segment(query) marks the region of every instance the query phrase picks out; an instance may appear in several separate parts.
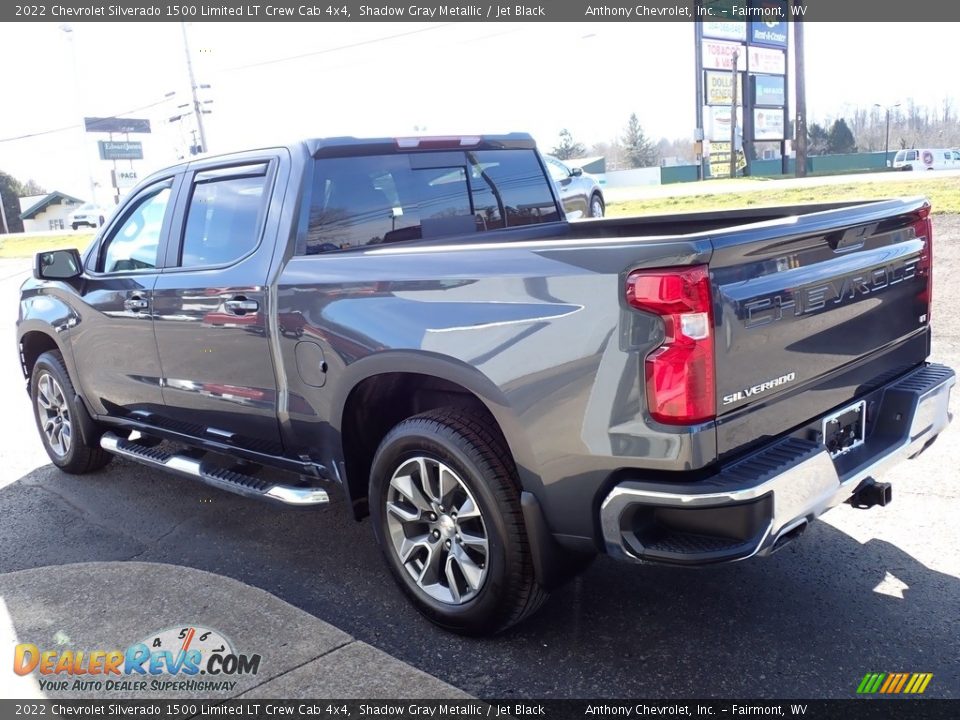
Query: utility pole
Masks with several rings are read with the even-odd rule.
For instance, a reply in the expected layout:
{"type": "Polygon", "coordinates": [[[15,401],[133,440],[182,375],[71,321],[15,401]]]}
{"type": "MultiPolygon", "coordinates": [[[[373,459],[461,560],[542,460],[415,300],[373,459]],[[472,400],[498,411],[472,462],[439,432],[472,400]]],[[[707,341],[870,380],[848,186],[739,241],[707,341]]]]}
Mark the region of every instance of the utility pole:
{"type": "Polygon", "coordinates": [[[889,143],[891,110],[900,107],[900,103],[890,106],[891,105],[884,106],[876,102],[874,106],[878,108],[885,107],[885,148],[884,152],[885,168],[889,163],[889,143]]]}
{"type": "Polygon", "coordinates": [[[737,172],[737,160],[736,137],[737,126],[738,84],[739,74],[738,70],[739,52],[735,50],[732,55],[732,92],[731,115],[730,165],[730,177],[735,179],[737,172]]]}
{"type": "Polygon", "coordinates": [[[181,26],[188,73],[192,97],[192,101],[200,139],[200,148],[201,152],[207,152],[208,150],[202,117],[203,113],[197,92],[198,88],[195,78],[193,67],[191,54],[189,46],[186,22],[181,22],[181,26]]]}
{"type": "Polygon", "coordinates": [[[795,171],[796,177],[806,177],[807,145],[807,129],[806,118],[807,114],[805,88],[804,35],[804,22],[795,15],[793,16],[795,59],[796,85],[796,121],[795,125],[796,147],[796,156],[795,171]]]}

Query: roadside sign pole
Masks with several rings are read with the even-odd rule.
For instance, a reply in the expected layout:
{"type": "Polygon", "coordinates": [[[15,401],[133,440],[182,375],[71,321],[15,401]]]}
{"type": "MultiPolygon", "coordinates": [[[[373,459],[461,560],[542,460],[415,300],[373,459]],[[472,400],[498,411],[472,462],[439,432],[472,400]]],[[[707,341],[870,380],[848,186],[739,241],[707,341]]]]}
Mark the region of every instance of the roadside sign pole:
{"type": "Polygon", "coordinates": [[[738,70],[739,52],[735,50],[732,54],[732,91],[731,114],[730,163],[730,177],[735,178],[737,174],[737,159],[736,140],[737,124],[736,111],[738,103],[738,70]]]}
{"type": "MultiPolygon", "coordinates": [[[[114,196],[114,202],[115,206],[119,205],[120,199],[120,192],[116,182],[117,161],[114,158],[112,161],[112,172],[114,196]]],[[[111,132],[109,136],[111,143],[113,140],[113,133],[111,132]]]]}
{"type": "MultiPolygon", "coordinates": [[[[748,26],[747,44],[745,48],[746,56],[743,89],[743,95],[741,102],[743,110],[742,145],[742,150],[744,154],[745,165],[743,171],[744,176],[750,176],[750,167],[753,156],[753,140],[755,133],[754,126],[753,109],[750,76],[750,31],[748,26]]],[[[738,78],[735,74],[735,85],[738,78]]],[[[736,86],[733,92],[737,92],[736,86]]]]}
{"type": "Polygon", "coordinates": [[[9,228],[7,222],[5,211],[3,204],[3,198],[1,193],[0,195],[0,221],[2,221],[3,229],[3,234],[9,234],[9,228]]]}
{"type": "Polygon", "coordinates": [[[796,99],[795,150],[796,164],[795,171],[796,177],[806,177],[807,140],[805,81],[804,42],[803,20],[797,17],[793,16],[794,36],[795,70],[796,76],[795,85],[796,99]]]}
{"type": "MultiPolygon", "coordinates": [[[[703,122],[704,88],[704,77],[702,57],[702,22],[697,20],[693,23],[695,32],[695,47],[696,99],[694,106],[696,116],[695,123],[695,142],[700,140],[701,153],[697,155],[697,181],[704,180],[704,155],[702,151],[705,141],[703,122]]],[[[701,6],[698,0],[697,7],[701,6]]]]}

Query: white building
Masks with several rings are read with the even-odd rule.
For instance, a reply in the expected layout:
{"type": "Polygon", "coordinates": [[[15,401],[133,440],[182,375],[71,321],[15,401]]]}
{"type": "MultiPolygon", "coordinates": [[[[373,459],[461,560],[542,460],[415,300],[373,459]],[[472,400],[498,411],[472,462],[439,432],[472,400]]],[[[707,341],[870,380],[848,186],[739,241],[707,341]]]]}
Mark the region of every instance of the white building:
{"type": "Polygon", "coordinates": [[[30,196],[19,198],[21,213],[20,213],[25,233],[55,230],[63,230],[69,227],[68,215],[85,202],[84,201],[59,191],[55,191],[45,195],[30,196]]]}

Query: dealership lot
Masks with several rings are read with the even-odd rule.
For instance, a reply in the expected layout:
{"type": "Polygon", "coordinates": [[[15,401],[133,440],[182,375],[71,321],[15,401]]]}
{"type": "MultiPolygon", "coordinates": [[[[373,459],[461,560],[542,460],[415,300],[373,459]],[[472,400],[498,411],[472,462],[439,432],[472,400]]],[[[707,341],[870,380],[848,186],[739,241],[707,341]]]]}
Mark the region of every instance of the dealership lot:
{"type": "MultiPolygon", "coordinates": [[[[583,576],[558,592],[538,615],[518,628],[491,640],[469,640],[447,634],[426,623],[396,590],[373,544],[369,522],[353,523],[338,493],[327,508],[303,511],[265,506],[118,460],[97,474],[81,478],[63,475],[49,465],[38,441],[13,351],[0,356],[0,375],[8,400],[0,440],[0,514],[0,573],[99,560],[147,562],[180,565],[218,574],[261,589],[362,641],[469,693],[483,697],[851,697],[865,672],[932,672],[926,696],[960,697],[956,660],[960,655],[960,529],[960,428],[955,423],[922,458],[894,470],[894,504],[866,512],[840,507],[809,529],[803,538],[770,559],[702,570],[625,566],[601,557],[583,576]]],[[[951,281],[960,271],[960,216],[939,216],[934,220],[936,259],[933,359],[960,369],[960,287],[951,281]]],[[[30,263],[8,260],[0,268],[0,297],[11,334],[18,286],[30,263]]],[[[107,591],[95,601],[102,623],[123,622],[130,611],[107,591]]],[[[68,635],[71,617],[58,618],[68,635]]],[[[227,603],[212,593],[209,604],[227,603]]]]}

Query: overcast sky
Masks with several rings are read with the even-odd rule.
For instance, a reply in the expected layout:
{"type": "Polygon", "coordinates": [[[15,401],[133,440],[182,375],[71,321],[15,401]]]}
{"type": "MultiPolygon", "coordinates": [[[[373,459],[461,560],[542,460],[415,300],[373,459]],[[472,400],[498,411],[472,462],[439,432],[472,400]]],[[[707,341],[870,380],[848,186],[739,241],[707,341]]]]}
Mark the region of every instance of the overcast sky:
{"type": "MultiPolygon", "coordinates": [[[[353,23],[197,23],[188,26],[198,82],[213,86],[204,96],[214,101],[207,122],[209,150],[216,152],[260,146],[306,136],[414,134],[416,126],[432,133],[531,131],[543,148],[550,148],[564,126],[586,144],[618,136],[633,110],[653,137],[691,137],[694,124],[693,28],[690,23],[353,23]]],[[[155,133],[143,138],[146,160],[135,164],[141,176],[176,161],[183,125],[167,123],[178,102],[187,102],[188,87],[180,23],[77,23],[69,35],[54,23],[0,24],[0,67],[4,68],[0,139],[75,125],[82,116],[128,115],[151,118],[155,133]],[[177,101],[164,101],[164,94],[177,90],[177,101]]],[[[938,105],[944,96],[960,96],[956,70],[958,24],[807,23],[807,101],[814,120],[851,112],[856,108],[907,100],[938,105]]],[[[0,170],[88,199],[88,165],[103,187],[96,192],[103,203],[109,199],[109,164],[96,158],[96,136],[75,129],[0,144],[0,170]]]]}

